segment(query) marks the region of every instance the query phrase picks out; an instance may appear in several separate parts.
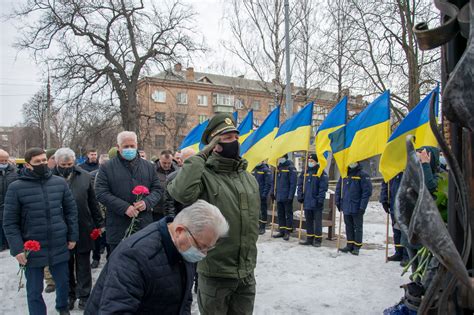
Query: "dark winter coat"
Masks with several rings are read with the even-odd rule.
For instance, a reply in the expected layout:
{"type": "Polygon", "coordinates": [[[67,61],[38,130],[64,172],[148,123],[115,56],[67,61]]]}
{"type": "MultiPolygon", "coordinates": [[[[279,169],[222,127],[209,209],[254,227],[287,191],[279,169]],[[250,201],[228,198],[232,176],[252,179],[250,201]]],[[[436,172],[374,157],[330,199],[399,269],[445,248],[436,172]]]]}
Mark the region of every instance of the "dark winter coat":
{"type": "Polygon", "coordinates": [[[260,197],[262,200],[266,200],[271,192],[273,184],[273,179],[272,172],[268,165],[263,163],[258,165],[257,165],[252,173],[256,179],[259,185],[260,197]]]}
{"type": "Polygon", "coordinates": [[[372,194],[372,185],[371,180],[368,174],[361,169],[363,168],[359,165],[356,167],[348,170],[348,176],[344,180],[344,184],[342,188],[343,195],[341,198],[341,177],[339,180],[336,187],[335,198],[336,196],[336,206],[347,215],[365,213],[369,200],[372,194]]]}
{"type": "Polygon", "coordinates": [[[137,200],[137,196],[132,194],[132,189],[138,185],[146,186],[151,193],[143,198],[146,205],[146,210],[139,213],[138,217],[139,221],[138,226],[138,230],[153,222],[152,213],[151,211],[161,198],[163,194],[163,189],[160,184],[154,166],[149,162],[138,157],[131,161],[126,161],[119,154],[100,167],[99,172],[96,178],[95,189],[97,200],[107,208],[106,229],[107,231],[106,236],[108,244],[118,244],[123,238],[127,229],[130,224],[132,219],[126,215],[126,210],[137,200]]]}
{"type": "MultiPolygon", "coordinates": [[[[160,214],[174,216],[174,209],[170,208],[169,199],[168,200],[166,195],[165,193],[158,203],[153,209],[153,212],[158,213],[162,213],[160,214]]],[[[170,174],[174,173],[177,169],[178,168],[173,165],[175,164],[172,164],[170,169],[168,170],[164,170],[161,166],[158,160],[156,163],[156,170],[160,184],[163,188],[166,188],[167,182],[167,178],[170,174]]]]}
{"type": "Polygon", "coordinates": [[[183,260],[173,243],[166,224],[172,221],[171,217],[166,217],[161,220],[153,223],[120,243],[113,253],[102,271],[89,299],[84,313],[85,315],[126,314],[190,314],[192,295],[191,291],[194,275],[194,265],[183,260]]]}
{"type": "Polygon", "coordinates": [[[283,163],[278,165],[278,168],[276,184],[276,202],[288,202],[293,200],[296,191],[297,185],[297,172],[295,166],[291,160],[287,160],[283,163]]]}
{"type": "Polygon", "coordinates": [[[91,172],[95,170],[99,169],[99,163],[91,163],[88,159],[83,163],[78,166],[80,167],[84,170],[88,172],[91,172]]]}
{"type": "MultiPolygon", "coordinates": [[[[95,242],[90,238],[90,234],[94,228],[99,228],[103,226],[103,218],[100,212],[97,200],[96,199],[91,176],[88,172],[76,166],[75,166],[70,178],[67,181],[76,203],[78,211],[79,241],[76,246],[77,251],[80,253],[86,253],[92,250],[95,242]]],[[[53,175],[60,175],[55,167],[53,171],[53,175]]]]}
{"type": "Polygon", "coordinates": [[[398,191],[403,174],[404,173],[399,173],[393,178],[389,181],[389,184],[382,182],[381,189],[380,197],[379,199],[380,203],[385,204],[383,203],[388,203],[390,208],[390,211],[392,211],[396,195],[398,191]]]}
{"type": "Polygon", "coordinates": [[[429,146],[427,146],[420,149],[426,149],[427,152],[430,153],[431,157],[430,163],[422,163],[422,167],[424,175],[425,180],[425,184],[430,193],[433,194],[436,192],[438,184],[439,164],[439,149],[429,146]]]}
{"type": "Polygon", "coordinates": [[[324,170],[321,176],[317,176],[317,174],[319,167],[314,167],[312,168],[308,168],[307,174],[305,176],[302,172],[298,178],[297,197],[299,202],[303,202],[303,210],[312,210],[321,211],[323,210],[326,193],[328,189],[328,177],[324,170]],[[304,194],[303,191],[303,184],[304,178],[306,178],[306,182],[304,186],[304,194]]]}
{"type": "Polygon", "coordinates": [[[9,185],[18,178],[18,174],[16,168],[11,165],[7,165],[9,166],[5,169],[0,171],[0,221],[3,220],[4,202],[5,196],[9,185]]]}
{"type": "Polygon", "coordinates": [[[165,205],[164,205],[166,214],[167,213],[171,216],[176,216],[185,206],[181,203],[175,200],[169,193],[167,187],[169,183],[173,181],[176,176],[177,176],[181,169],[182,168],[177,168],[174,172],[170,173],[167,177],[165,187],[165,205]]]}
{"type": "Polygon", "coordinates": [[[52,175],[50,171],[45,177],[39,177],[28,169],[24,169],[21,173],[18,180],[9,185],[5,200],[4,219],[3,226],[10,248],[11,255],[15,256],[22,252],[24,241],[33,240],[39,241],[42,249],[38,252],[31,252],[28,257],[28,267],[40,267],[57,264],[69,260],[69,251],[66,244],[70,241],[77,241],[79,237],[77,218],[78,216],[76,204],[66,182],[63,178],[52,175]]]}

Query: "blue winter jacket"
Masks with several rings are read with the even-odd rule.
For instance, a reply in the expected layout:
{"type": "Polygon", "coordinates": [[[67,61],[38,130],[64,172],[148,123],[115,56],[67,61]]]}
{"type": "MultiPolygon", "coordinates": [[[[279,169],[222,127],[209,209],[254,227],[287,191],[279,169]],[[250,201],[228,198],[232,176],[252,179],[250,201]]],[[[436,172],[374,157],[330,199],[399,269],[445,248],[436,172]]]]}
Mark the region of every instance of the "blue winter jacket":
{"type": "Polygon", "coordinates": [[[341,177],[339,180],[336,187],[336,206],[347,215],[354,214],[365,213],[369,200],[372,194],[372,185],[370,177],[366,172],[362,171],[362,167],[359,165],[353,169],[349,168],[348,175],[344,180],[344,184],[342,188],[343,195],[341,199],[341,177]]]}
{"type": "Polygon", "coordinates": [[[303,173],[301,173],[298,179],[297,195],[298,201],[303,201],[303,206],[304,210],[311,210],[322,211],[324,206],[325,196],[328,189],[328,177],[324,170],[320,177],[316,175],[318,171],[319,167],[314,167],[312,168],[308,168],[307,174],[303,175],[303,173]],[[303,180],[304,176],[306,178],[306,182],[304,186],[304,196],[303,193],[303,180]]]}
{"type": "Polygon", "coordinates": [[[4,218],[3,227],[10,246],[11,255],[16,256],[23,251],[24,242],[28,240],[37,240],[42,248],[39,252],[31,252],[28,256],[27,266],[34,267],[41,267],[58,264],[69,260],[69,251],[66,244],[70,241],[77,242],[79,237],[78,224],[78,214],[75,201],[65,179],[48,173],[45,177],[40,177],[25,167],[20,174],[19,179],[11,184],[8,189],[5,200],[4,218]]]}
{"type": "Polygon", "coordinates": [[[123,314],[190,314],[192,299],[191,289],[193,284],[195,269],[194,264],[184,261],[173,242],[166,224],[173,221],[171,217],[166,217],[161,220],[151,224],[121,242],[111,255],[100,276],[88,300],[84,315],[123,314]]]}
{"type": "Polygon", "coordinates": [[[283,163],[278,165],[278,172],[276,184],[276,202],[288,202],[293,200],[296,191],[297,183],[297,172],[295,167],[292,161],[287,160],[283,163]]]}
{"type": "Polygon", "coordinates": [[[392,211],[396,195],[398,191],[403,174],[402,171],[389,181],[389,184],[382,182],[381,189],[380,197],[379,199],[380,203],[389,203],[390,209],[390,211],[392,211]]]}
{"type": "Polygon", "coordinates": [[[262,163],[256,166],[253,172],[253,174],[257,181],[259,186],[260,196],[260,198],[266,200],[272,189],[273,185],[273,179],[272,172],[267,164],[262,163]]]}

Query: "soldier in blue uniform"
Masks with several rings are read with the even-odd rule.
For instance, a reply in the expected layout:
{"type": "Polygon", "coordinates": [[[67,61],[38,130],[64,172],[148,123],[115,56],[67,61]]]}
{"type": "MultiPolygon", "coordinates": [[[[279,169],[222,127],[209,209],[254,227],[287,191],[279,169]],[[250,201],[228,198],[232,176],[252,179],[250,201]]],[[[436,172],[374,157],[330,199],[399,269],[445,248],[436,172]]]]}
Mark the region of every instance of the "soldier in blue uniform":
{"type": "Polygon", "coordinates": [[[276,195],[271,197],[276,198],[278,215],[279,233],[273,236],[275,238],[282,238],[287,241],[288,240],[293,229],[293,206],[292,206],[297,184],[297,171],[292,161],[288,159],[288,155],[285,154],[284,156],[278,159],[276,187],[276,195]]]}
{"type": "Polygon", "coordinates": [[[299,243],[302,245],[312,245],[320,248],[323,235],[322,234],[322,217],[325,198],[328,187],[328,176],[324,170],[320,176],[316,176],[320,167],[316,154],[315,153],[309,155],[307,163],[307,174],[301,173],[298,180],[297,193],[298,202],[303,204],[303,207],[306,220],[306,240],[299,243]]]}
{"type": "Polygon", "coordinates": [[[259,222],[259,234],[261,235],[265,233],[266,226],[267,222],[267,211],[268,197],[272,189],[272,178],[273,180],[272,172],[268,165],[264,161],[255,167],[253,174],[257,181],[259,185],[260,196],[261,206],[261,210],[259,222]]]}
{"type": "Polygon", "coordinates": [[[359,251],[362,245],[363,231],[363,217],[370,198],[372,194],[372,187],[371,180],[368,174],[362,170],[361,165],[357,162],[349,164],[347,177],[342,180],[345,180],[341,188],[342,178],[339,179],[336,188],[336,205],[339,211],[343,211],[346,230],[347,243],[345,247],[340,251],[346,253],[350,252],[354,255],[359,255],[359,251]]]}
{"type": "Polygon", "coordinates": [[[388,257],[388,261],[401,261],[408,258],[406,251],[400,241],[401,239],[401,232],[396,223],[394,217],[393,207],[396,195],[397,194],[403,173],[399,173],[387,183],[383,182],[381,188],[380,198],[379,200],[387,214],[390,213],[391,218],[392,222],[393,236],[395,247],[395,254],[388,257]]]}

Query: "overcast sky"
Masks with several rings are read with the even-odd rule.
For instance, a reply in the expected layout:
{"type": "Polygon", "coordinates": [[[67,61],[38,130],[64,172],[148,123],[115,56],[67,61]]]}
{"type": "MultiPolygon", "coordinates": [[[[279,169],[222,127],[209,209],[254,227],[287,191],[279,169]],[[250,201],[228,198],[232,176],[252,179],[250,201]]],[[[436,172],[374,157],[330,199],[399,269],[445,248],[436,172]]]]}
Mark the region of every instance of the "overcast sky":
{"type": "MultiPolygon", "coordinates": [[[[0,126],[12,126],[22,121],[21,108],[24,103],[41,88],[41,74],[33,59],[25,52],[18,53],[12,45],[16,37],[17,32],[12,22],[1,19],[0,50],[0,126]]],[[[185,2],[191,3],[197,12],[196,21],[197,27],[204,36],[207,44],[211,49],[205,56],[194,58],[193,65],[197,71],[208,70],[214,72],[213,69],[221,69],[225,59],[227,72],[238,66],[238,61],[227,52],[223,51],[219,44],[220,40],[225,38],[225,25],[222,19],[224,7],[224,0],[201,0],[197,1],[187,0],[185,2]]],[[[13,6],[23,0],[2,0],[0,11],[2,16],[12,10],[13,6]]]]}

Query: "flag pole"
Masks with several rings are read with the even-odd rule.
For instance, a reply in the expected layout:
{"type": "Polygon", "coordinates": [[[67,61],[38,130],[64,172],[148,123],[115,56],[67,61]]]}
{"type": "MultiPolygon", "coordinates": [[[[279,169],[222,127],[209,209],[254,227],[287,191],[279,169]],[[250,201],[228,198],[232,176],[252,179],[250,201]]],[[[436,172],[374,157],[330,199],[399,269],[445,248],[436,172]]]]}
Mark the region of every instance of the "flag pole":
{"type": "MultiPolygon", "coordinates": [[[[388,252],[389,234],[389,225],[390,215],[388,211],[386,214],[386,237],[385,256],[385,261],[387,264],[388,260],[388,252]]],[[[387,196],[389,207],[389,211],[391,210],[390,207],[390,181],[388,181],[387,184],[387,196]]]]}
{"type": "Polygon", "coordinates": [[[306,152],[305,161],[304,159],[303,178],[303,188],[302,186],[303,202],[301,203],[300,210],[300,219],[299,226],[298,239],[301,240],[301,234],[303,218],[304,208],[303,210],[304,204],[305,186],[306,182],[307,168],[307,164],[309,153],[309,148],[306,152]]]}
{"type": "Polygon", "coordinates": [[[275,216],[275,212],[276,202],[275,203],[276,195],[276,185],[278,170],[277,165],[275,168],[274,176],[273,195],[274,197],[272,201],[272,211],[271,228],[271,232],[270,236],[273,237],[274,223],[275,216]]]}

